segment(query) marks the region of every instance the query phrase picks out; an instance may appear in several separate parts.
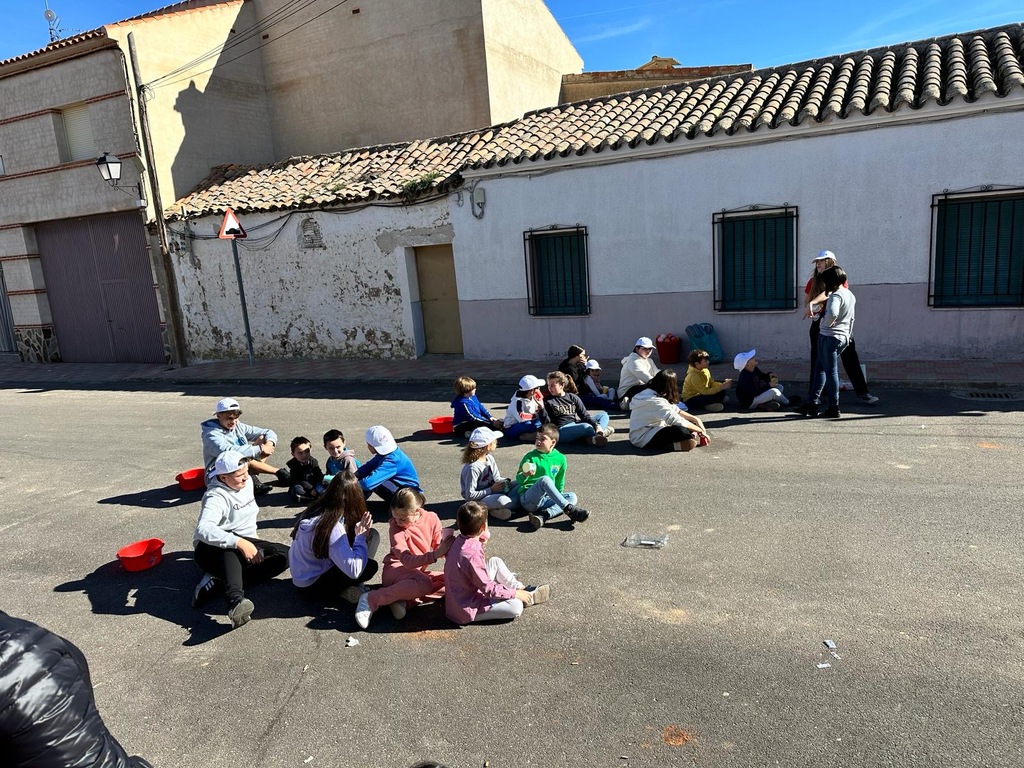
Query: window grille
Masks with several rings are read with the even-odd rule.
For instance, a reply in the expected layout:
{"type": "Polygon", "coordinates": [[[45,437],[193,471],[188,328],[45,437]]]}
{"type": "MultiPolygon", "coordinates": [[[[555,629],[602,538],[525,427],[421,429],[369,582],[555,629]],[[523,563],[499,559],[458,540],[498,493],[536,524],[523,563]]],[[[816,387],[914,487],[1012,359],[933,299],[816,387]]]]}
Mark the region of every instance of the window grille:
{"type": "Polygon", "coordinates": [[[762,211],[752,206],[741,212],[720,212],[713,215],[713,266],[715,278],[714,308],[718,311],[752,311],[791,310],[797,307],[795,264],[797,248],[797,209],[789,206],[762,211]]]}
{"type": "Polygon", "coordinates": [[[536,316],[590,315],[590,306],[587,228],[578,226],[569,228],[553,228],[546,230],[531,230],[524,233],[524,242],[528,291],[529,313],[536,316]]]}

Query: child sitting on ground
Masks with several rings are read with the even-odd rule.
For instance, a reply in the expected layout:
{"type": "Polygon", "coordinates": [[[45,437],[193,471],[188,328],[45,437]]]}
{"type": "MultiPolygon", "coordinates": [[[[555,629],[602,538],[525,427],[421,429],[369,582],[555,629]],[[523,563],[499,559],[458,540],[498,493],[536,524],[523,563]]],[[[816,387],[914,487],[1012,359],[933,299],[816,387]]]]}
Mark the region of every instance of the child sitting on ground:
{"type": "Polygon", "coordinates": [[[487,510],[481,503],[471,501],[462,505],[457,512],[457,523],[461,535],[454,537],[444,566],[445,586],[445,611],[448,618],[459,625],[492,620],[511,620],[519,617],[525,606],[546,602],[550,596],[550,586],[546,584],[536,587],[526,587],[498,556],[485,559],[481,535],[487,531],[487,510]]]}
{"type": "Polygon", "coordinates": [[[288,460],[287,467],[290,473],[291,483],[289,494],[292,501],[297,504],[307,504],[313,501],[322,493],[326,486],[324,481],[325,477],[316,458],[311,455],[311,445],[309,439],[303,436],[297,436],[291,441],[290,446],[292,458],[288,460]]]}
{"type": "Polygon", "coordinates": [[[615,390],[601,385],[601,366],[597,360],[591,359],[586,362],[584,375],[582,379],[583,386],[579,394],[585,406],[589,409],[618,410],[615,390]]]}
{"type": "Polygon", "coordinates": [[[354,604],[362,593],[361,585],[377,573],[378,563],[373,559],[380,542],[358,481],[352,473],[345,472],[334,477],[322,497],[305,509],[291,534],[294,543],[289,552],[289,563],[293,585],[304,590],[314,590],[332,599],[340,595],[354,604]]]}
{"type": "Polygon", "coordinates": [[[512,480],[502,477],[497,467],[493,454],[497,447],[497,441],[504,434],[485,427],[479,427],[471,433],[469,443],[463,454],[463,467],[461,473],[461,490],[464,500],[481,502],[495,518],[502,520],[510,520],[513,510],[520,508],[517,487],[512,480]]]}
{"type": "Polygon", "coordinates": [[[529,512],[529,521],[534,530],[538,530],[548,521],[564,512],[574,522],[584,522],[590,517],[590,511],[578,506],[576,493],[564,491],[567,463],[564,455],[555,449],[559,436],[559,431],[553,424],[545,424],[537,432],[534,450],[527,453],[520,462],[516,480],[521,505],[529,512]]]}
{"type": "Polygon", "coordinates": [[[347,448],[344,435],[340,430],[332,429],[323,434],[323,445],[328,454],[328,459],[325,466],[325,476],[324,485],[330,482],[333,477],[345,471],[356,473],[361,465],[353,451],[347,448]]]}
{"type": "Polygon", "coordinates": [[[530,442],[534,440],[536,431],[542,424],[540,413],[543,409],[543,398],[540,389],[544,384],[544,380],[532,375],[524,375],[519,382],[519,388],[511,400],[505,414],[503,427],[505,435],[510,438],[517,438],[521,441],[530,442]]]}
{"type": "Polygon", "coordinates": [[[354,617],[361,628],[366,629],[373,613],[385,605],[389,605],[394,619],[404,619],[409,603],[421,605],[443,598],[445,585],[444,572],[429,571],[428,567],[446,555],[454,537],[447,535],[435,513],[424,509],[425,497],[417,490],[405,488],[398,491],[392,500],[389,528],[390,550],[383,561],[382,588],[361,594],[354,617]]]}
{"type": "Polygon", "coordinates": [[[790,405],[790,401],[783,394],[783,388],[778,382],[778,378],[771,372],[766,374],[757,367],[756,350],[752,349],[750,351],[737,354],[734,359],[734,367],[739,373],[736,389],[736,397],[741,406],[748,409],[777,410],[784,406],[790,405]]]}
{"type": "Polygon", "coordinates": [[[471,377],[461,376],[455,380],[454,387],[457,396],[450,404],[454,411],[453,424],[455,433],[464,438],[477,427],[484,426],[491,428],[497,428],[501,423],[493,418],[488,409],[482,405],[476,395],[477,384],[471,377]]]}
{"type": "Polygon", "coordinates": [[[693,349],[688,356],[689,366],[683,383],[682,400],[690,410],[697,409],[712,412],[719,412],[723,410],[726,394],[725,390],[732,386],[732,379],[726,379],[720,382],[713,378],[709,369],[710,365],[710,356],[704,349],[693,349]]]}
{"type": "Polygon", "coordinates": [[[607,445],[609,437],[615,430],[608,425],[609,417],[607,412],[599,410],[590,413],[578,395],[566,391],[567,376],[559,371],[551,371],[547,377],[548,393],[544,398],[544,415],[541,420],[550,421],[559,429],[560,440],[566,443],[583,440],[591,445],[602,447],[607,445]]]}
{"type": "Polygon", "coordinates": [[[386,502],[390,503],[396,491],[404,487],[414,488],[421,491],[418,474],[411,460],[397,445],[391,432],[385,426],[377,425],[367,429],[365,436],[367,447],[373,456],[367,463],[360,466],[356,474],[365,494],[375,493],[386,502]]]}

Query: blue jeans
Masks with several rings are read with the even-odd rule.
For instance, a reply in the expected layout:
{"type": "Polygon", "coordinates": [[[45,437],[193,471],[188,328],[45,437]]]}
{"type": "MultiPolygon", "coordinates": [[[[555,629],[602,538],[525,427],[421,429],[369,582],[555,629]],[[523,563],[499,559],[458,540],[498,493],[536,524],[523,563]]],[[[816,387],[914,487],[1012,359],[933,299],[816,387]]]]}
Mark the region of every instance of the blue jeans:
{"type": "Polygon", "coordinates": [[[577,495],[571,492],[559,492],[551,478],[547,476],[543,476],[536,481],[519,499],[524,509],[529,512],[542,512],[548,520],[563,513],[565,506],[577,503],[577,495]]]}
{"type": "Polygon", "coordinates": [[[588,410],[593,408],[607,410],[618,410],[618,406],[615,400],[603,395],[595,395],[591,392],[580,396],[588,410]]]}
{"type": "Polygon", "coordinates": [[[839,398],[839,383],[838,364],[840,356],[847,345],[846,341],[833,336],[819,335],[818,342],[817,357],[812,378],[813,385],[809,393],[809,402],[819,404],[823,389],[827,395],[827,406],[831,408],[838,408],[839,398]]]}
{"type": "Polygon", "coordinates": [[[533,420],[521,422],[508,426],[502,426],[502,431],[506,438],[511,439],[517,439],[522,434],[528,432],[536,432],[541,426],[541,422],[539,418],[534,418],[533,420]]]}
{"type": "MultiPolygon", "coordinates": [[[[572,442],[596,436],[597,432],[591,424],[584,422],[576,422],[563,425],[559,427],[559,438],[560,442],[572,442]]],[[[603,431],[607,427],[609,422],[609,415],[604,411],[591,411],[590,415],[603,431]]]]}

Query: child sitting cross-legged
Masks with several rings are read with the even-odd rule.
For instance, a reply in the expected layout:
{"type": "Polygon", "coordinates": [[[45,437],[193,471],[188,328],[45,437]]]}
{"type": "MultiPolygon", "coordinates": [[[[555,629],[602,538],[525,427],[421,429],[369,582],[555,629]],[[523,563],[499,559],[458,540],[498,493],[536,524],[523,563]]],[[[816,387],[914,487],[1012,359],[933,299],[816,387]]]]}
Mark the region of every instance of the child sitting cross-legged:
{"type": "Polygon", "coordinates": [[[446,558],[444,570],[446,590],[445,597],[445,611],[448,618],[459,625],[492,620],[511,620],[519,617],[525,606],[541,604],[550,598],[550,586],[546,584],[535,587],[525,586],[499,557],[485,558],[483,536],[487,531],[487,509],[480,503],[471,501],[462,505],[457,512],[457,524],[461,535],[454,537],[446,558]]]}
{"type": "Polygon", "coordinates": [[[365,498],[357,478],[351,472],[345,472],[333,478],[323,495],[304,511],[291,533],[294,543],[288,552],[293,585],[304,590],[314,590],[332,597],[340,596],[355,604],[362,592],[361,585],[378,571],[378,563],[373,559],[381,540],[366,506],[365,498]]]}
{"type": "Polygon", "coordinates": [[[483,426],[494,428],[500,426],[500,421],[493,419],[490,412],[479,400],[476,395],[477,384],[471,377],[461,376],[455,380],[454,387],[456,397],[450,404],[453,409],[453,424],[455,433],[464,438],[472,431],[478,427],[483,426]]]}
{"type": "Polygon", "coordinates": [[[510,439],[516,438],[524,442],[533,442],[537,429],[542,425],[543,397],[539,388],[544,386],[544,379],[528,374],[519,379],[519,388],[511,399],[505,415],[503,429],[505,435],[510,439]]]}
{"type": "Polygon", "coordinates": [[[361,628],[366,629],[373,613],[384,605],[389,605],[396,620],[404,618],[409,604],[419,605],[435,601],[443,596],[445,585],[444,572],[427,570],[430,566],[446,555],[452,542],[451,530],[444,531],[436,514],[423,508],[426,499],[420,491],[410,488],[402,488],[395,493],[391,503],[391,519],[389,525],[390,550],[383,560],[382,588],[361,594],[354,617],[361,628]]]}
{"type": "Polygon", "coordinates": [[[584,522],[590,517],[590,511],[576,505],[577,499],[576,494],[564,490],[567,463],[565,455],[555,449],[559,436],[559,430],[551,424],[545,424],[537,432],[534,450],[526,454],[520,462],[516,480],[522,506],[530,513],[529,520],[534,530],[540,529],[545,523],[563,512],[574,522],[584,522]]]}
{"type": "Polygon", "coordinates": [[[316,458],[311,455],[311,445],[309,439],[303,436],[297,436],[291,441],[290,446],[292,457],[287,463],[291,485],[289,492],[291,500],[298,504],[307,504],[315,499],[322,493],[326,486],[323,473],[316,458]]]}
{"type": "Polygon", "coordinates": [[[461,490],[464,500],[481,502],[495,518],[503,520],[510,519],[513,511],[520,507],[517,488],[513,480],[502,477],[493,456],[498,440],[504,433],[484,427],[479,427],[471,433],[469,443],[463,454],[463,467],[461,473],[461,490]]]}

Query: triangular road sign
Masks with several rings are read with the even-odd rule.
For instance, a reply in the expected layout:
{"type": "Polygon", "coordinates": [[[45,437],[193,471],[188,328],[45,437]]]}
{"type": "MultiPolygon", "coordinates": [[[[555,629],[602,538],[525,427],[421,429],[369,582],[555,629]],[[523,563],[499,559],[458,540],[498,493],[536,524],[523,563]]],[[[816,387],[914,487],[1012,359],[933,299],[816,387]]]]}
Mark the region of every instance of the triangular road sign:
{"type": "Polygon", "coordinates": [[[225,212],[221,228],[218,237],[221,239],[239,239],[246,238],[247,235],[238,218],[231,208],[227,208],[225,212]]]}

